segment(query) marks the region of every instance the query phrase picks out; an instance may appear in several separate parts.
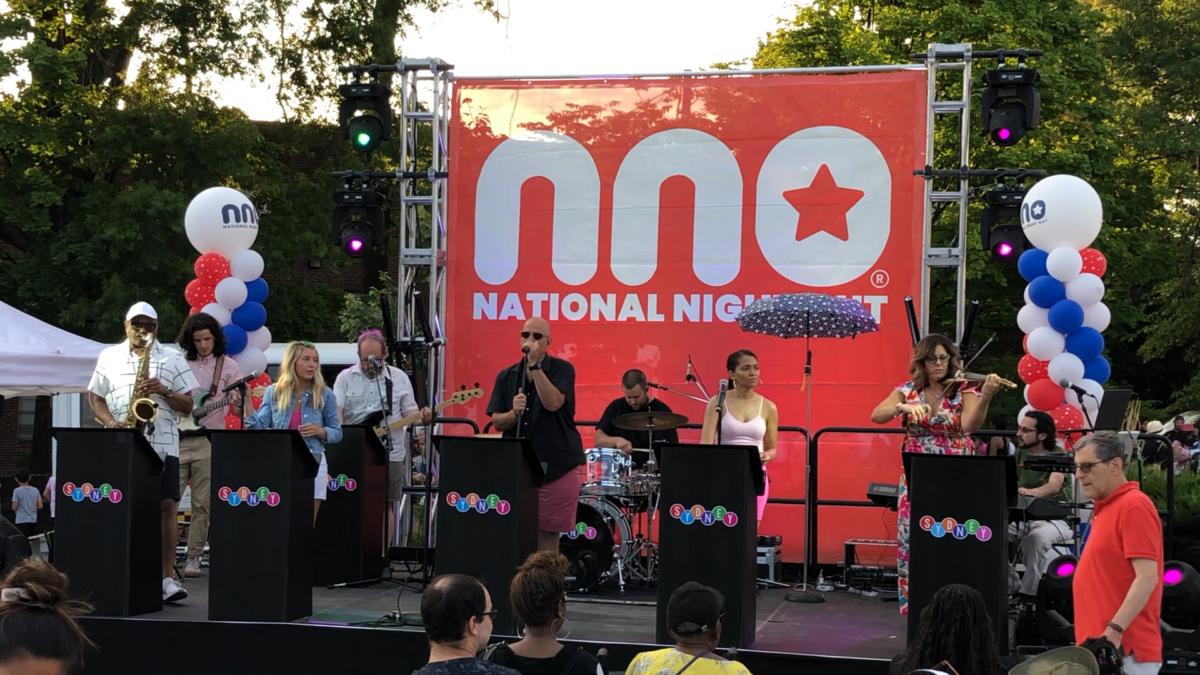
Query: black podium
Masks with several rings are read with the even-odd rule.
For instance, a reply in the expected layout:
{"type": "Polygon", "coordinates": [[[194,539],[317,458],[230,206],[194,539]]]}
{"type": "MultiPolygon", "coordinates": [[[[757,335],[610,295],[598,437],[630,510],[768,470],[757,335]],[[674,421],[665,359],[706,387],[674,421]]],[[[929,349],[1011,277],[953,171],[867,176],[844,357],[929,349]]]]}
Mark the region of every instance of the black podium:
{"type": "Polygon", "coordinates": [[[499,612],[494,618],[494,633],[502,635],[516,635],[516,626],[510,601],[509,586],[517,568],[537,547],[538,502],[537,487],[543,479],[543,470],[527,440],[518,439],[435,436],[434,441],[440,454],[439,501],[437,515],[436,574],[459,573],[482,579],[489,590],[494,608],[499,612]]]}
{"type": "Polygon", "coordinates": [[[1008,565],[1007,546],[1008,508],[1016,501],[1016,473],[1014,457],[906,453],[903,459],[908,483],[911,514],[910,539],[908,638],[910,642],[917,636],[921,611],[941,587],[955,582],[967,585],[981,592],[990,615],[997,644],[1008,645],[1008,565]]]}
{"type": "Polygon", "coordinates": [[[387,470],[387,453],[372,427],[360,425],[344,425],[342,442],[325,446],[329,480],[326,499],[318,512],[316,528],[317,551],[315,585],[327,585],[380,578],[382,572],[387,470]]]}
{"type": "Polygon", "coordinates": [[[209,620],[288,621],[310,615],[313,572],[313,482],[318,464],[296,430],[256,430],[252,431],[215,431],[211,432],[212,453],[209,608],[209,620]]]}
{"type": "Polygon", "coordinates": [[[755,640],[756,600],[756,495],[763,492],[764,483],[757,447],[733,445],[666,444],[662,447],[662,477],[659,507],[659,574],[656,626],[656,641],[665,644],[675,643],[666,630],[666,610],[671,593],[686,581],[694,581],[717,589],[725,597],[725,614],[720,645],[745,647],[755,640]]]}
{"type": "Polygon", "coordinates": [[[75,428],[56,428],[52,431],[58,443],[56,477],[57,500],[54,565],[69,577],[70,594],[93,604],[96,615],[129,616],[162,610],[161,479],[163,463],[142,434],[131,429],[75,428]]]}

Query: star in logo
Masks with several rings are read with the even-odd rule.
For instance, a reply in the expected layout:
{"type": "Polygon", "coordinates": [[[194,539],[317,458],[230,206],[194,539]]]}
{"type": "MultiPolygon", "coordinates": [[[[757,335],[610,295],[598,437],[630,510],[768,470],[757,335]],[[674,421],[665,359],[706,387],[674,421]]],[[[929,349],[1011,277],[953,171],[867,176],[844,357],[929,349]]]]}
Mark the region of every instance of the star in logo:
{"type": "Polygon", "coordinates": [[[784,191],[783,196],[799,213],[795,237],[797,242],[823,231],[843,241],[850,239],[846,217],[846,213],[864,196],[864,191],[838,186],[827,164],[822,164],[808,187],[784,191]]]}
{"type": "Polygon", "coordinates": [[[1031,206],[1031,217],[1035,220],[1041,220],[1045,215],[1045,205],[1043,201],[1037,200],[1031,206]]]}

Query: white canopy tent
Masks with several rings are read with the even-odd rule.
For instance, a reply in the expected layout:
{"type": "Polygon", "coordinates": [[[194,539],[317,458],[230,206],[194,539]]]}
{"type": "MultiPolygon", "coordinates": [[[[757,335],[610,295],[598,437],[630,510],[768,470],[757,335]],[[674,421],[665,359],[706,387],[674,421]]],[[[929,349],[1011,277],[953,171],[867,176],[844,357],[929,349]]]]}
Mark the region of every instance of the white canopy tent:
{"type": "Polygon", "coordinates": [[[30,316],[0,301],[0,396],[10,397],[46,395],[86,391],[99,354],[107,345],[78,336],[30,316]]]}

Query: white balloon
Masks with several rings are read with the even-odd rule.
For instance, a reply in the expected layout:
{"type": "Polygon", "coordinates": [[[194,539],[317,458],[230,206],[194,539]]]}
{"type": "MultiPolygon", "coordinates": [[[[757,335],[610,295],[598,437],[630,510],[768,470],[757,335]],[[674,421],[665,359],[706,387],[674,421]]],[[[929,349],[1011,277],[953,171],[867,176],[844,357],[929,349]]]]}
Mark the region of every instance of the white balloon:
{"type": "Polygon", "coordinates": [[[237,252],[230,259],[231,275],[245,282],[251,281],[261,276],[264,269],[264,262],[262,256],[255,251],[248,249],[237,252]]]}
{"type": "Polygon", "coordinates": [[[1035,246],[1047,251],[1053,251],[1060,247],[1069,247],[1077,251],[1087,247],[1094,241],[1101,228],[1103,217],[1103,208],[1098,194],[1087,182],[1075,176],[1061,174],[1044,178],[1029,189],[1024,198],[1021,209],[1021,224],[1027,238],[1035,246]]]}
{"type": "Polygon", "coordinates": [[[1083,308],[1084,314],[1084,318],[1083,325],[1094,329],[1101,332],[1105,331],[1110,324],[1111,320],[1111,312],[1103,302],[1099,302],[1083,308]]]}
{"type": "Polygon", "coordinates": [[[1050,379],[1057,383],[1064,380],[1070,383],[1076,383],[1083,379],[1085,366],[1081,359],[1073,354],[1066,351],[1050,360],[1048,367],[1048,372],[1050,379]]]}
{"type": "Polygon", "coordinates": [[[1065,283],[1075,278],[1081,272],[1083,262],[1080,253],[1072,247],[1060,246],[1049,253],[1046,263],[1047,270],[1052,277],[1065,283]]]}
{"type": "Polygon", "coordinates": [[[185,231],[190,242],[200,253],[217,252],[229,258],[253,245],[258,233],[258,214],[253,204],[245,195],[234,189],[225,187],[213,187],[202,191],[192,199],[185,212],[185,231]]]}
{"type": "Polygon", "coordinates": [[[1049,361],[1063,352],[1065,348],[1065,337],[1048,325],[1034,329],[1028,336],[1028,352],[1038,360],[1049,361]]]}
{"type": "Polygon", "coordinates": [[[263,373],[267,366],[267,357],[263,350],[248,346],[241,352],[233,357],[236,362],[243,373],[248,375],[252,372],[263,373]]]}
{"type": "Polygon", "coordinates": [[[1086,308],[1099,302],[1104,297],[1105,287],[1102,279],[1094,274],[1085,273],[1079,275],[1065,284],[1067,298],[1077,302],[1081,307],[1086,308]]]}
{"type": "Polygon", "coordinates": [[[1048,310],[1039,307],[1031,303],[1026,305],[1018,312],[1017,319],[1017,323],[1020,329],[1027,335],[1037,328],[1045,326],[1049,326],[1048,317],[1048,310]]]}
{"type": "Polygon", "coordinates": [[[200,311],[214,318],[222,326],[227,325],[231,323],[231,311],[218,303],[214,302],[205,305],[200,311]]]}
{"type": "Polygon", "coordinates": [[[256,330],[248,333],[248,347],[258,349],[265,352],[269,348],[272,341],[272,335],[267,327],[264,326],[256,330]]]}
{"type": "Polygon", "coordinates": [[[1023,294],[1023,298],[1026,305],[1033,304],[1030,296],[1029,285],[1027,284],[1024,290],[1023,294]]]}
{"type": "Polygon", "coordinates": [[[1029,385],[1026,385],[1023,389],[1023,395],[1025,402],[1027,406],[1031,405],[1029,399],[1029,385]]]}
{"type": "Polygon", "coordinates": [[[227,277],[219,282],[215,288],[215,297],[218,303],[230,311],[240,307],[247,299],[248,291],[245,283],[239,279],[234,277],[227,277]]]}
{"type": "Polygon", "coordinates": [[[1020,409],[1016,418],[1018,427],[1023,421],[1023,420],[1028,413],[1035,410],[1032,405],[1026,405],[1020,409]]]}
{"type": "Polygon", "coordinates": [[[1081,407],[1093,420],[1103,399],[1104,391],[1103,385],[1091,379],[1082,379],[1076,383],[1091,395],[1082,397],[1082,404],[1079,397],[1072,389],[1065,389],[1065,401],[1077,407],[1081,407]]]}

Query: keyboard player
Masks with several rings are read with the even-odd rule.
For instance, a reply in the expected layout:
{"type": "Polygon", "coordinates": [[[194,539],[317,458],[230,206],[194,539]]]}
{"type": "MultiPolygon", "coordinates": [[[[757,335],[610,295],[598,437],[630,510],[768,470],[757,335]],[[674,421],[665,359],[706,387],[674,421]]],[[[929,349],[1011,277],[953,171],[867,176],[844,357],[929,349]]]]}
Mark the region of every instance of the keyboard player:
{"type": "MultiPolygon", "coordinates": [[[[1064,503],[1071,502],[1072,478],[1065,473],[1033,470],[1024,468],[1025,459],[1063,451],[1056,444],[1056,432],[1054,420],[1045,412],[1031,411],[1020,419],[1017,434],[1018,494],[1024,496],[1064,503]]],[[[1051,553],[1053,546],[1071,541],[1072,529],[1066,520],[1029,520],[1009,524],[1009,542],[1019,542],[1025,571],[1018,584],[1015,569],[1010,573],[1011,585],[1015,586],[1018,599],[1031,600],[1036,596],[1038,584],[1053,557],[1051,553]]]]}

